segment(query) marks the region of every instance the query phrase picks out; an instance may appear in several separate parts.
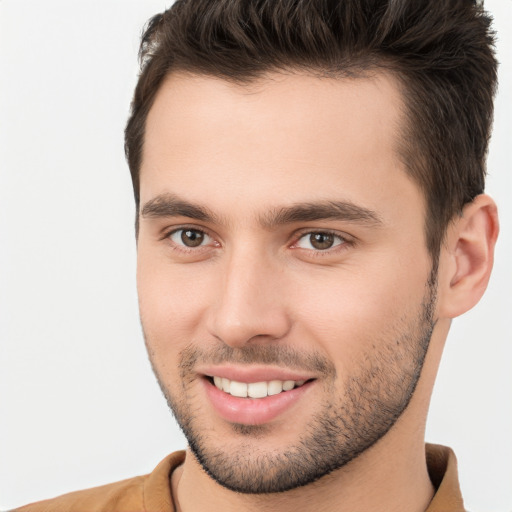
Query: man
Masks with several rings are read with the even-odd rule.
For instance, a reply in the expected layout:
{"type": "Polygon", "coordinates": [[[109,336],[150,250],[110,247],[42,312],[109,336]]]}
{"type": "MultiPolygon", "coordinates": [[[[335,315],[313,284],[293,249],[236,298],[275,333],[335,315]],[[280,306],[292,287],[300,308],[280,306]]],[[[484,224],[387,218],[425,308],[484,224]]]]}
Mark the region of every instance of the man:
{"type": "Polygon", "coordinates": [[[255,2],[230,0],[222,2],[182,1],[151,21],[141,43],[143,65],[126,131],[126,150],[134,186],[137,209],[138,283],[141,318],[152,365],[164,393],[189,442],[189,450],[168,457],[149,475],[35,504],[19,510],[183,510],[463,510],[453,455],[448,448],[424,445],[424,428],[430,395],[451,320],[477,304],[489,280],[498,228],[495,204],[482,192],[496,74],[489,23],[482,10],[471,1],[425,2],[255,2]]]}

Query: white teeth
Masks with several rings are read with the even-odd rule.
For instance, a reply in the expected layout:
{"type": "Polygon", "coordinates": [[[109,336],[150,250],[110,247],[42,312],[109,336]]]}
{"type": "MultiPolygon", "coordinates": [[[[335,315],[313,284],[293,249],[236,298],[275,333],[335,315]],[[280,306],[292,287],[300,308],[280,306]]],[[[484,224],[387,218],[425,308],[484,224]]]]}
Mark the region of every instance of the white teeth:
{"type": "Polygon", "coordinates": [[[281,393],[283,390],[283,381],[273,380],[268,383],[268,391],[267,389],[268,396],[270,396],[281,393]]]}
{"type": "Polygon", "coordinates": [[[223,377],[214,376],[213,380],[216,387],[221,390],[236,397],[240,397],[261,398],[278,394],[284,391],[289,391],[304,384],[305,380],[296,381],[288,380],[286,381],[274,380],[267,382],[245,383],[236,381],[232,381],[223,377]]]}
{"type": "Polygon", "coordinates": [[[258,382],[256,383],[250,383],[247,385],[248,391],[248,396],[252,398],[262,398],[267,396],[267,390],[268,386],[266,382],[258,382]]]}
{"type": "Polygon", "coordinates": [[[283,389],[284,391],[288,391],[294,388],[295,386],[295,382],[293,381],[288,380],[283,382],[283,389]]]}
{"type": "Polygon", "coordinates": [[[245,383],[244,383],[233,381],[231,381],[230,386],[230,391],[229,391],[232,396],[241,397],[247,397],[248,395],[248,388],[249,386],[249,396],[253,396],[251,395],[250,394],[250,386],[252,386],[245,383]]]}

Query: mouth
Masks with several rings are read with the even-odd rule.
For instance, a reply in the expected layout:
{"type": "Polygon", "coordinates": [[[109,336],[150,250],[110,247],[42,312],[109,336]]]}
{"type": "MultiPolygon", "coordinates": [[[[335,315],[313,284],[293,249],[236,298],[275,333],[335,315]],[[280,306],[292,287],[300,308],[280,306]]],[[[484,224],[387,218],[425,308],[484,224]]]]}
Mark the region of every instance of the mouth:
{"type": "Polygon", "coordinates": [[[205,391],[215,415],[230,423],[249,425],[263,425],[289,414],[302,402],[315,386],[317,379],[287,371],[238,369],[228,368],[216,371],[212,367],[211,371],[205,371],[202,375],[202,380],[205,391]]]}
{"type": "Polygon", "coordinates": [[[301,380],[275,380],[255,382],[246,383],[214,375],[215,376],[206,376],[206,379],[218,389],[234,397],[259,399],[284,393],[300,387],[315,379],[301,380]]]}

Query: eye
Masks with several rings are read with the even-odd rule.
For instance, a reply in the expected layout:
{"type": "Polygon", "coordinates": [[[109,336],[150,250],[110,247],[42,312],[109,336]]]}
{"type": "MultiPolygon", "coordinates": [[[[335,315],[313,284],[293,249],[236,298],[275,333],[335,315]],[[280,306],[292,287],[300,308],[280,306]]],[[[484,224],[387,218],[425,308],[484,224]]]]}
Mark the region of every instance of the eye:
{"type": "Polygon", "coordinates": [[[299,238],[296,244],[296,247],[319,251],[324,251],[345,243],[345,241],[341,236],[327,232],[311,232],[305,234],[299,238]]]}
{"type": "Polygon", "coordinates": [[[211,242],[211,237],[202,231],[195,229],[188,228],[184,228],[173,231],[169,236],[172,242],[179,246],[184,246],[188,248],[193,248],[205,245],[211,242]]]}

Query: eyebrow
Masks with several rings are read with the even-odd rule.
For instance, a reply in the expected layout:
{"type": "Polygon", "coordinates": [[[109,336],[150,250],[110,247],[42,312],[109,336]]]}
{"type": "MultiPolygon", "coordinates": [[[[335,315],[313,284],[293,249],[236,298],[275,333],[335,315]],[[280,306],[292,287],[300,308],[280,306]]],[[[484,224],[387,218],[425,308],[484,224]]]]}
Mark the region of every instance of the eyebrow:
{"type": "Polygon", "coordinates": [[[148,218],[159,218],[183,216],[204,222],[213,222],[219,220],[215,214],[208,209],[184,200],[173,194],[162,194],[146,202],[140,212],[141,217],[148,218]]]}
{"type": "Polygon", "coordinates": [[[262,224],[270,228],[274,227],[278,225],[321,220],[337,220],[371,226],[383,225],[383,222],[379,215],[373,210],[360,206],[348,201],[322,201],[317,203],[301,203],[281,208],[273,209],[263,217],[262,224]]]}
{"type": "MultiPolygon", "coordinates": [[[[383,224],[381,217],[373,210],[360,206],[348,201],[321,201],[300,203],[272,209],[260,217],[260,224],[266,228],[271,229],[281,225],[303,222],[322,220],[339,220],[369,226],[378,226],[383,224]]],[[[173,194],[162,194],[146,202],[140,212],[141,217],[146,218],[185,217],[204,222],[223,224],[222,219],[209,209],[180,198],[173,194]]]]}

